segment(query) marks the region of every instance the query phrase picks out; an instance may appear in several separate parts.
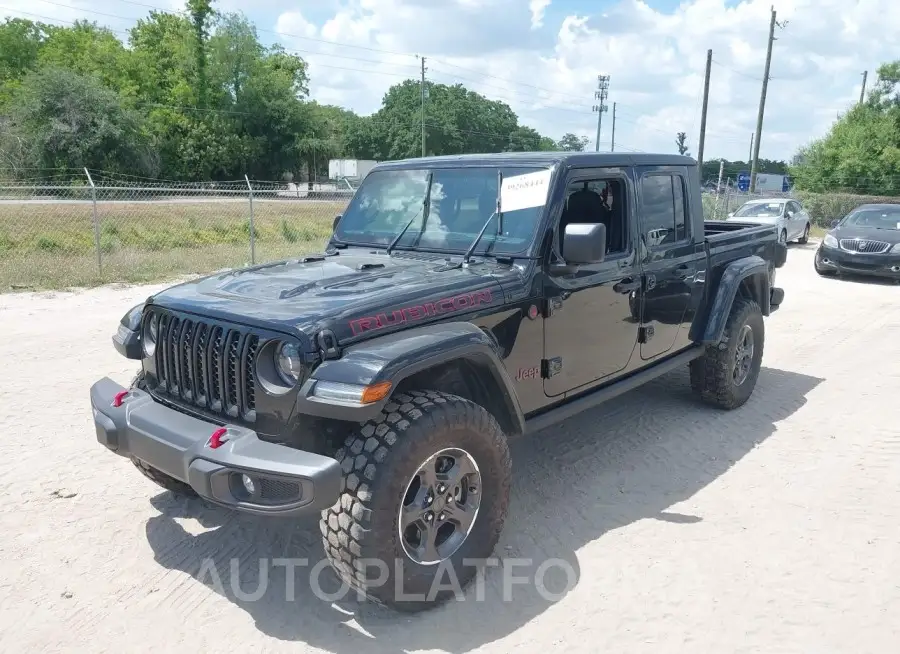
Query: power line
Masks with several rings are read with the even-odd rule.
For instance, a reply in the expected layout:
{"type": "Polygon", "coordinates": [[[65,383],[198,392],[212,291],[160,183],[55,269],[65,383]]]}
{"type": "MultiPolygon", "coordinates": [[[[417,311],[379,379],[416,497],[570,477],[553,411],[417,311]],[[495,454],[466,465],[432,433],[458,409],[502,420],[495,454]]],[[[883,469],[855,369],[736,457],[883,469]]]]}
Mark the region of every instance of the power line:
{"type": "MultiPolygon", "coordinates": [[[[723,64],[714,59],[711,62],[735,74],[752,80],[761,82],[762,78],[745,73],[725,64],[723,64]]],[[[770,75],[769,80],[773,79],[770,75]]]]}

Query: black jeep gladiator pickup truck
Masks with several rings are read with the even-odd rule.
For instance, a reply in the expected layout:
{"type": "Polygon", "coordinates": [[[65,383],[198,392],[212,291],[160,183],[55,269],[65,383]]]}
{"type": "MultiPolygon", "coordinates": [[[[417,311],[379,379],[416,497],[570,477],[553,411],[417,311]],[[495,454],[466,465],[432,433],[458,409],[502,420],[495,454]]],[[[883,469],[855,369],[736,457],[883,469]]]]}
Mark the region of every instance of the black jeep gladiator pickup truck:
{"type": "Polygon", "coordinates": [[[582,153],[505,153],[412,159],[378,164],[365,178],[334,227],[324,253],[217,273],[166,289],[127,312],[112,340],[118,351],[142,366],[128,389],[107,377],[93,384],[90,395],[98,440],[163,488],[247,513],[291,518],[318,512],[326,555],[343,582],[375,601],[411,612],[447,600],[446,566],[463,588],[474,578],[477,562],[490,556],[503,526],[509,501],[511,466],[508,439],[549,426],[681,366],[690,366],[690,385],[703,402],[729,410],[745,404],[757,381],[764,347],[764,320],[783,301],[783,289],[773,287],[775,272],[788,256],[773,227],[704,221],[698,165],[693,159],[675,155],[582,153]],[[442,592],[429,593],[436,580],[442,592]]]}

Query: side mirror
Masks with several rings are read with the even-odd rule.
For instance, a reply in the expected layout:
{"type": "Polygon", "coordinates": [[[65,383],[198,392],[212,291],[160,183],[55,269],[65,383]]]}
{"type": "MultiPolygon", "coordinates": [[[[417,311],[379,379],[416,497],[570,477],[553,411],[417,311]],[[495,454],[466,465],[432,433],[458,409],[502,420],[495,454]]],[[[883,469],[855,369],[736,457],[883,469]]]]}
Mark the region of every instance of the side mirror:
{"type": "Polygon", "coordinates": [[[566,226],[563,242],[563,257],[567,264],[592,264],[601,262],[605,259],[607,241],[605,224],[574,223],[566,226]]]}
{"type": "Polygon", "coordinates": [[[793,210],[789,210],[785,213],[788,218],[792,218],[794,216],[794,212],[793,210]]]}
{"type": "Polygon", "coordinates": [[[837,227],[840,222],[840,220],[838,219],[832,221],[830,226],[833,228],[837,227]]]}
{"type": "Polygon", "coordinates": [[[334,218],[332,226],[332,230],[333,232],[336,228],[343,214],[339,214],[334,218]]]}

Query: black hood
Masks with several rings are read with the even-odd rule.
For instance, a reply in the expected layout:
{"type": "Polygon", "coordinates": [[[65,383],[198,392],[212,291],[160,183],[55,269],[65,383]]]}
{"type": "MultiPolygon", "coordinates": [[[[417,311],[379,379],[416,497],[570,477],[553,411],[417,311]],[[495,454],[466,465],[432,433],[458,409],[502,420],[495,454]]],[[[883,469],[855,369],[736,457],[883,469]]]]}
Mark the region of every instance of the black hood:
{"type": "Polygon", "coordinates": [[[416,322],[444,319],[452,312],[466,313],[471,309],[502,305],[504,296],[497,276],[517,277],[510,267],[489,260],[463,268],[448,262],[445,256],[422,253],[400,252],[390,255],[362,248],[352,248],[331,256],[275,262],[216,274],[168,288],[151,298],[152,303],[171,309],[238,323],[312,336],[321,329],[330,328],[341,342],[368,332],[387,333],[416,322]]]}
{"type": "Polygon", "coordinates": [[[837,239],[857,239],[872,241],[879,241],[894,244],[900,243],[900,229],[881,229],[867,226],[849,225],[840,225],[829,232],[837,239]]]}

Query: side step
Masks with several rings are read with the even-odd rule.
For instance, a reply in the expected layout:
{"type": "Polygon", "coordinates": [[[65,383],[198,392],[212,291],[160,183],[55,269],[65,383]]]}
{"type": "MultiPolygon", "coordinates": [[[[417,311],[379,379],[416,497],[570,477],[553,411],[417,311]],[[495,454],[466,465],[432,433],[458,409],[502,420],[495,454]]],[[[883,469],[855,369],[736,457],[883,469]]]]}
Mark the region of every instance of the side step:
{"type": "Polygon", "coordinates": [[[630,376],[590,392],[586,395],[570,400],[526,420],[525,429],[527,435],[551,426],[636,388],[656,378],[685,365],[704,354],[705,346],[696,345],[687,350],[672,357],[654,364],[630,376]]]}

